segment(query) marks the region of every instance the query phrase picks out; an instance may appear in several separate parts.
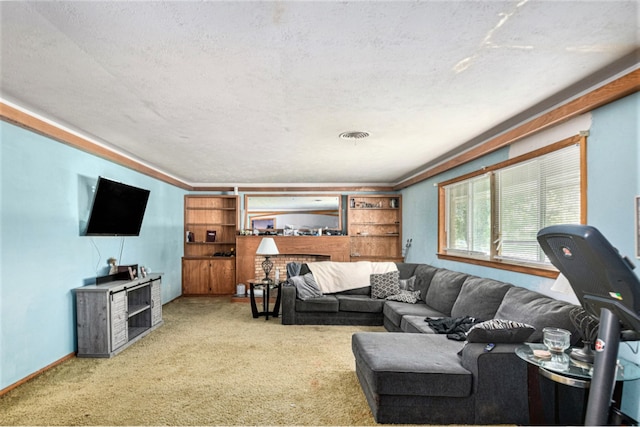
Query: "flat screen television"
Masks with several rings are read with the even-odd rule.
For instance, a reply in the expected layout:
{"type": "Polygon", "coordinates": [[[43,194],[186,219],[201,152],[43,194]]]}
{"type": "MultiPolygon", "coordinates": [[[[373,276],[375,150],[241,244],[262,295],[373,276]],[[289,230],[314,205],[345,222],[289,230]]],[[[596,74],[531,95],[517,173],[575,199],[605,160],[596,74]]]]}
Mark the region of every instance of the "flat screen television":
{"type": "Polygon", "coordinates": [[[140,231],[150,191],[107,179],[99,176],[85,235],[90,236],[138,236],[140,231]]]}

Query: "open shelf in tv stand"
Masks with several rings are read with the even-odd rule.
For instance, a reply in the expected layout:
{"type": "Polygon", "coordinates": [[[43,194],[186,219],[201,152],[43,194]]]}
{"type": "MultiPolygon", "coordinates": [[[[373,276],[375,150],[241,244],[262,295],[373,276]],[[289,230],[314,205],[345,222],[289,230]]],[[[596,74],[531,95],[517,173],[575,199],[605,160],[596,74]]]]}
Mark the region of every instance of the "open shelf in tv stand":
{"type": "Polygon", "coordinates": [[[78,357],[111,357],[122,351],[163,324],[162,315],[161,292],[161,276],[157,274],[152,274],[147,277],[134,280],[123,280],[116,276],[114,281],[76,288],[77,330],[78,357]]]}

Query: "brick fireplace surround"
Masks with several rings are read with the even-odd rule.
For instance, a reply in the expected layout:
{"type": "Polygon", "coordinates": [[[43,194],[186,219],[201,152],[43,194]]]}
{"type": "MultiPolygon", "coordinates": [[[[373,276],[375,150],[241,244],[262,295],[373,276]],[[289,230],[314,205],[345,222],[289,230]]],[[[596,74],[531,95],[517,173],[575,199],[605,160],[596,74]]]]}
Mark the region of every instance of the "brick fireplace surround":
{"type": "MultiPolygon", "coordinates": [[[[303,255],[291,254],[289,255],[279,255],[270,257],[270,260],[274,263],[273,268],[269,275],[270,279],[275,279],[276,273],[279,269],[279,274],[280,280],[284,280],[286,277],[286,265],[290,262],[296,262],[303,263],[323,261],[329,261],[331,256],[321,255],[303,255]]],[[[264,271],[262,267],[262,263],[265,259],[265,257],[261,255],[256,255],[255,260],[255,278],[259,278],[264,277],[264,271]]]]}
{"type": "MultiPolygon", "coordinates": [[[[269,277],[274,280],[276,269],[279,269],[282,281],[286,278],[286,264],[293,261],[300,262],[326,261],[328,260],[346,262],[350,262],[350,245],[348,236],[273,236],[280,255],[270,257],[274,265],[269,277]]],[[[263,236],[237,236],[236,243],[237,247],[236,262],[236,283],[247,283],[252,279],[265,277],[261,265],[265,256],[255,255],[263,236]]]]}

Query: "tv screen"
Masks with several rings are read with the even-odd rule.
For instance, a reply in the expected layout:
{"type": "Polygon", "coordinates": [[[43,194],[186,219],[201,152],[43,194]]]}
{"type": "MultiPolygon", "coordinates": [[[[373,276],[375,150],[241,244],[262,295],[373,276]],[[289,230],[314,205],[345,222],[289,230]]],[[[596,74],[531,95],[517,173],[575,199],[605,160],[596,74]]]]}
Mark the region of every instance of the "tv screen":
{"type": "Polygon", "coordinates": [[[110,180],[99,176],[86,232],[87,236],[138,236],[140,231],[150,191],[110,180]]]}

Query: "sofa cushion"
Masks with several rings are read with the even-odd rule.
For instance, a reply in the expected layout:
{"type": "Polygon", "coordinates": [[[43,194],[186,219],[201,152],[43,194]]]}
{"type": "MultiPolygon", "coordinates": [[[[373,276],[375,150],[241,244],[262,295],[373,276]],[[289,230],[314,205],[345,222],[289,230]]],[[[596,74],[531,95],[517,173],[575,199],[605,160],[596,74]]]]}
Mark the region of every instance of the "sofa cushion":
{"type": "MultiPolygon", "coordinates": [[[[401,290],[412,291],[414,291],[415,282],[416,280],[416,276],[411,276],[410,278],[406,279],[400,279],[399,281],[399,285],[401,290]]],[[[418,296],[419,298],[419,293],[418,296]]]]}
{"type": "Polygon", "coordinates": [[[400,276],[399,275],[400,279],[406,279],[411,277],[415,275],[415,269],[422,264],[410,263],[396,263],[400,276]]]}
{"type": "Polygon", "coordinates": [[[424,301],[430,306],[436,310],[443,313],[450,317],[452,308],[460,292],[462,285],[469,275],[444,269],[438,269],[435,273],[430,284],[424,301]]]}
{"type": "Polygon", "coordinates": [[[422,318],[431,317],[443,317],[446,315],[428,306],[422,301],[420,301],[415,304],[408,304],[403,302],[387,301],[383,309],[384,316],[400,329],[402,317],[408,315],[421,316],[422,318]]]}
{"type": "Polygon", "coordinates": [[[420,291],[410,291],[400,289],[400,293],[393,295],[388,296],[385,298],[389,301],[398,301],[413,304],[417,303],[420,299],[420,291]]]}
{"type": "Polygon", "coordinates": [[[356,362],[367,382],[375,393],[382,395],[455,397],[470,396],[472,389],[472,374],[462,366],[460,359],[457,355],[465,343],[449,340],[444,336],[429,334],[422,334],[359,332],[352,335],[352,347],[356,362]]]}
{"type": "Polygon", "coordinates": [[[520,343],[526,341],[536,329],[532,326],[521,322],[517,322],[499,319],[493,319],[474,325],[466,334],[468,342],[493,343],[520,343]]]}
{"type": "Polygon", "coordinates": [[[420,299],[424,301],[426,297],[427,292],[433,277],[438,269],[435,267],[425,264],[419,264],[415,269],[415,273],[416,279],[414,283],[414,290],[421,290],[420,299]]]}
{"type": "Polygon", "coordinates": [[[311,271],[306,263],[303,263],[302,265],[301,263],[299,275],[305,275],[312,272],[311,271]]]}
{"type": "Polygon", "coordinates": [[[403,332],[412,333],[420,333],[435,334],[435,332],[429,325],[425,320],[426,318],[422,316],[407,315],[402,317],[400,327],[403,332]]]}
{"type": "Polygon", "coordinates": [[[451,317],[457,317],[470,316],[482,320],[492,319],[501,304],[505,294],[512,285],[502,282],[490,279],[469,276],[464,282],[457,298],[451,310],[451,317]]]}
{"type": "Polygon", "coordinates": [[[339,310],[345,312],[357,312],[378,313],[382,312],[385,301],[382,299],[374,299],[364,295],[335,294],[339,304],[339,310]]]}
{"type": "Polygon", "coordinates": [[[339,308],[339,304],[337,298],[333,295],[323,295],[323,296],[308,299],[303,301],[304,300],[297,299],[295,303],[295,310],[301,312],[338,312],[339,308]]]}
{"type": "Polygon", "coordinates": [[[385,298],[388,296],[398,294],[400,290],[399,283],[399,271],[392,271],[387,273],[377,274],[370,274],[371,294],[371,298],[385,298]]]}
{"type": "Polygon", "coordinates": [[[537,330],[529,337],[529,341],[538,342],[542,341],[542,330],[546,327],[556,327],[568,330],[572,333],[571,340],[574,344],[579,338],[575,328],[570,321],[569,313],[576,305],[554,299],[524,288],[514,286],[508,290],[502,302],[495,315],[495,318],[515,321],[525,323],[533,326],[537,330]]]}
{"type": "Polygon", "coordinates": [[[335,293],[335,295],[365,295],[369,297],[371,294],[371,289],[372,288],[369,286],[358,288],[346,290],[341,292],[335,293]]]}

